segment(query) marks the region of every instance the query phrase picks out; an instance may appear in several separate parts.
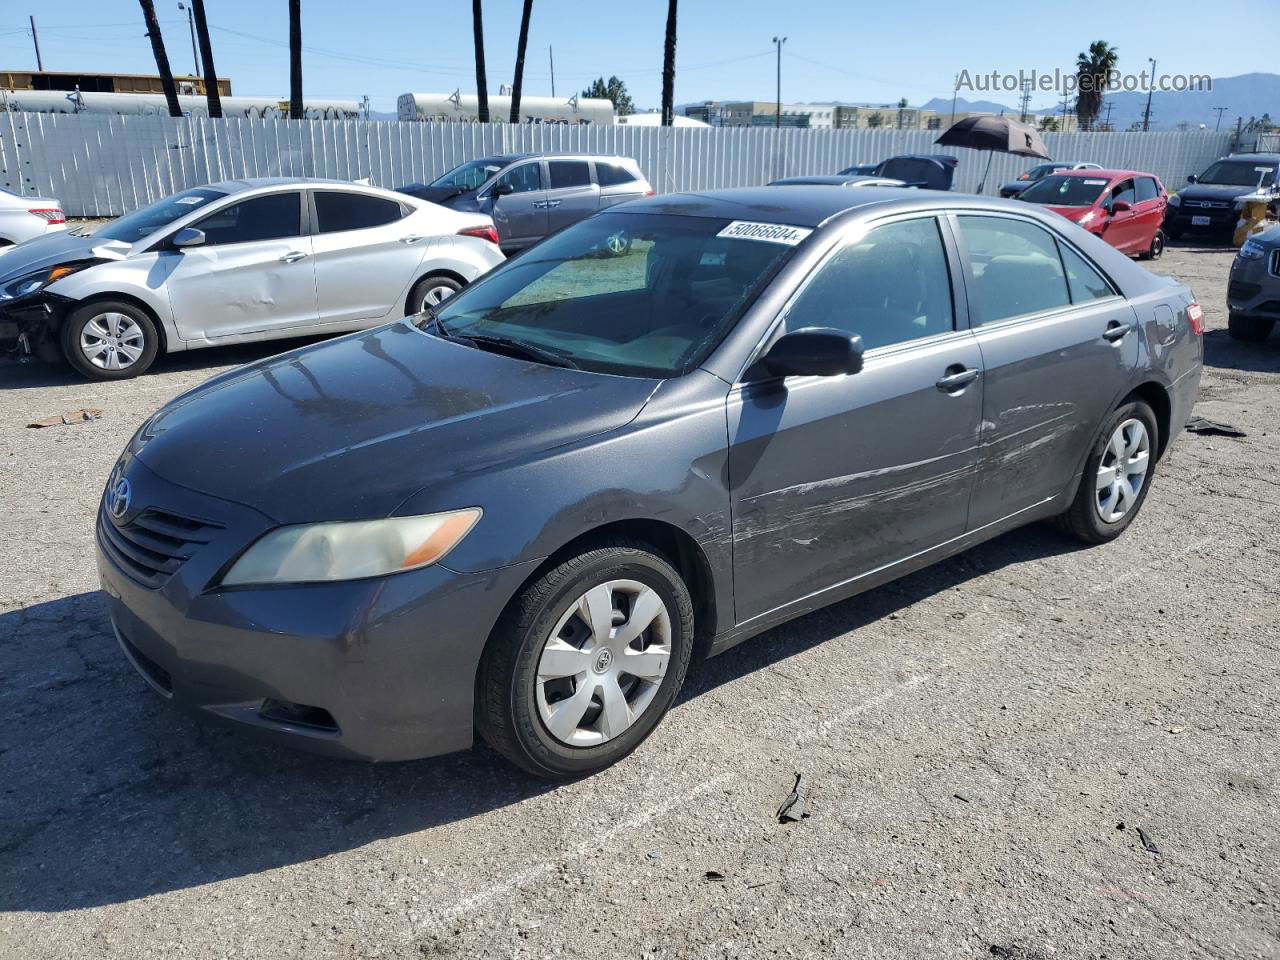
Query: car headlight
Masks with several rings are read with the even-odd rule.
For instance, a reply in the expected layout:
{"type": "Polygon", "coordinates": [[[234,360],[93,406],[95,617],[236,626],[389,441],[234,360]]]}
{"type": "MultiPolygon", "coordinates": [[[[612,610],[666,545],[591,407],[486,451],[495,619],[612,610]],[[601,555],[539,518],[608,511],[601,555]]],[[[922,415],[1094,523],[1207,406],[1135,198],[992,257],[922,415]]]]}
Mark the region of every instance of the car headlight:
{"type": "Polygon", "coordinates": [[[8,300],[21,298],[37,292],[52,283],[92,265],[96,261],[88,261],[45,268],[12,280],[0,287],[0,300],[8,300]]]}
{"type": "Polygon", "coordinates": [[[1254,239],[1247,239],[1236,254],[1239,259],[1248,260],[1259,259],[1265,256],[1267,251],[1265,247],[1254,239]]]}
{"type": "Polygon", "coordinates": [[[1180,206],[1181,201],[1178,194],[1171,194],[1167,200],[1167,206],[1176,207],[1180,206]]]}
{"type": "Polygon", "coordinates": [[[253,543],[222,578],[223,586],[336,581],[373,577],[423,567],[439,561],[470,532],[483,513],[479,507],[443,513],[365,521],[330,522],[285,526],[269,532],[253,543]]]}

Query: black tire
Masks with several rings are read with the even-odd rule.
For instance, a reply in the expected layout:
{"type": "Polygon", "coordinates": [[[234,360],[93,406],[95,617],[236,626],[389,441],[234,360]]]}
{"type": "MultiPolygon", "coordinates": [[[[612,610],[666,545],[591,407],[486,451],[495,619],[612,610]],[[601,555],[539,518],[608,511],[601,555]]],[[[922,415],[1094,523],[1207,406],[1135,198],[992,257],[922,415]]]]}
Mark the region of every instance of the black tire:
{"type": "Polygon", "coordinates": [[[1163,231],[1158,229],[1154,235],[1150,246],[1148,250],[1139,255],[1139,259],[1146,261],[1159,259],[1163,254],[1165,243],[1165,237],[1163,231]]]}
{"type": "Polygon", "coordinates": [[[593,774],[623,759],[645,740],[669,709],[684,681],[693,648],[694,616],[689,590],[676,570],[646,543],[616,542],[596,546],[555,566],[526,587],[500,618],[482,656],[477,678],[475,717],[478,732],[493,748],[517,766],[543,779],[566,781],[593,774]],[[544,645],[559,621],[590,587],[613,580],[634,580],[656,592],[663,602],[671,625],[670,657],[654,698],[627,729],[615,738],[593,746],[573,746],[554,736],[542,719],[537,700],[537,672],[544,645]]]}
{"type": "Polygon", "coordinates": [[[446,288],[452,291],[451,296],[462,289],[463,284],[452,277],[444,275],[429,275],[422,278],[415,283],[406,300],[405,315],[409,316],[420,312],[424,307],[424,298],[428,290],[439,288],[446,288]]]}
{"type": "Polygon", "coordinates": [[[1231,338],[1237,341],[1255,343],[1262,342],[1268,339],[1272,331],[1275,321],[1270,318],[1250,316],[1233,312],[1228,317],[1228,331],[1231,338]]]}
{"type": "Polygon", "coordinates": [[[146,371],[153,363],[158,353],[160,337],[156,325],[148,314],[134,304],[122,301],[99,300],[79,307],[71,311],[64,319],[60,333],[60,340],[63,356],[74,369],[91,380],[110,381],[129,379],[146,371]],[[118,314],[128,318],[141,334],[142,348],[139,356],[122,368],[112,369],[93,363],[81,349],[81,336],[89,322],[106,314],[118,314]]]}
{"type": "Polygon", "coordinates": [[[1120,405],[1106,421],[1086,459],[1076,495],[1067,511],[1055,518],[1058,526],[1065,533],[1088,544],[1106,543],[1120,536],[1140,511],[1155,475],[1160,440],[1158,422],[1151,406],[1140,400],[1128,400],[1120,405]],[[1118,427],[1129,419],[1140,420],[1146,429],[1149,441],[1149,464],[1135,502],[1122,517],[1113,522],[1105,521],[1099,511],[1096,478],[1110,440],[1118,427]]]}

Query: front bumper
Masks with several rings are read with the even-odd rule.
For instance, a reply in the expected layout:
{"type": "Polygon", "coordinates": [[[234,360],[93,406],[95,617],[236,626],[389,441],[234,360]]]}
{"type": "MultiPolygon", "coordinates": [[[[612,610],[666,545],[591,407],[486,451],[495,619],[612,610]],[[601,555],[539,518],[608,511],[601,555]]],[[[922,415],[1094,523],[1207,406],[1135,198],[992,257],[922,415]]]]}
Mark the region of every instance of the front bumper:
{"type": "Polygon", "coordinates": [[[57,356],[58,335],[63,317],[74,304],[71,299],[44,291],[40,291],[30,296],[8,301],[0,301],[0,351],[12,351],[16,349],[37,354],[43,359],[51,359],[57,356]]]}
{"type": "Polygon", "coordinates": [[[1248,316],[1280,318],[1280,251],[1269,249],[1264,257],[1250,260],[1243,260],[1237,257],[1231,268],[1227,293],[1228,311],[1248,316]]]}
{"type": "Polygon", "coordinates": [[[1224,207],[1199,207],[1197,201],[1187,201],[1177,206],[1171,205],[1167,206],[1164,221],[1164,229],[1178,232],[1220,234],[1229,234],[1234,231],[1240,214],[1230,202],[1224,207]],[[1193,218],[1208,218],[1206,223],[1194,223],[1193,218]]]}
{"type": "Polygon", "coordinates": [[[225,589],[210,585],[241,548],[273,524],[252,510],[168,484],[135,460],[124,471],[132,487],[132,505],[119,523],[100,507],[97,531],[98,570],[114,628],[126,656],[151,687],[180,706],[294,746],[348,758],[383,761],[413,759],[465,749],[473,742],[473,694],[476,669],[485,641],[507,601],[530,571],[526,565],[473,574],[459,574],[440,565],[367,581],[225,589]],[[144,544],[163,547],[133,525],[140,518],[162,518],[172,533],[178,517],[203,521],[202,541],[185,547],[167,544],[179,562],[159,561],[144,544]]]}

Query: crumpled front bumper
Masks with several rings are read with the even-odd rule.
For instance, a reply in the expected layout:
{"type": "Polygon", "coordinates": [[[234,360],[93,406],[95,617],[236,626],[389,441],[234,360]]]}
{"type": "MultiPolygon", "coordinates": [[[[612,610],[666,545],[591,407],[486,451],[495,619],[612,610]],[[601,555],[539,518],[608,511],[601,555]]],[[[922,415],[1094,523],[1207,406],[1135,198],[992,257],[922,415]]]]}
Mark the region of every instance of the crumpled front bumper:
{"type": "Polygon", "coordinates": [[[41,291],[30,296],[8,301],[0,300],[0,352],[18,352],[38,355],[45,359],[55,359],[58,352],[58,336],[63,318],[76,302],[58,294],[41,291]]]}

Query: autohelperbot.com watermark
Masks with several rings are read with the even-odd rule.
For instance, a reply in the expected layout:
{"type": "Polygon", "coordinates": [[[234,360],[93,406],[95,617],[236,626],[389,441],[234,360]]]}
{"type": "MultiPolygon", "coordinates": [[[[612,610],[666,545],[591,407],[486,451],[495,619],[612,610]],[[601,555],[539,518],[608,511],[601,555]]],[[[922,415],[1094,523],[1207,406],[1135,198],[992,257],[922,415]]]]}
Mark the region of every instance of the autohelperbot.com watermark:
{"type": "Polygon", "coordinates": [[[1051,71],[1032,70],[975,72],[964,69],[957,75],[956,90],[982,93],[1015,92],[1029,89],[1034,92],[1053,92],[1065,96],[1074,95],[1078,92],[1108,92],[1121,90],[1131,92],[1212,91],[1212,79],[1208,74],[1158,73],[1146,70],[1131,73],[1113,69],[1101,74],[1079,73],[1055,68],[1051,71]]]}

